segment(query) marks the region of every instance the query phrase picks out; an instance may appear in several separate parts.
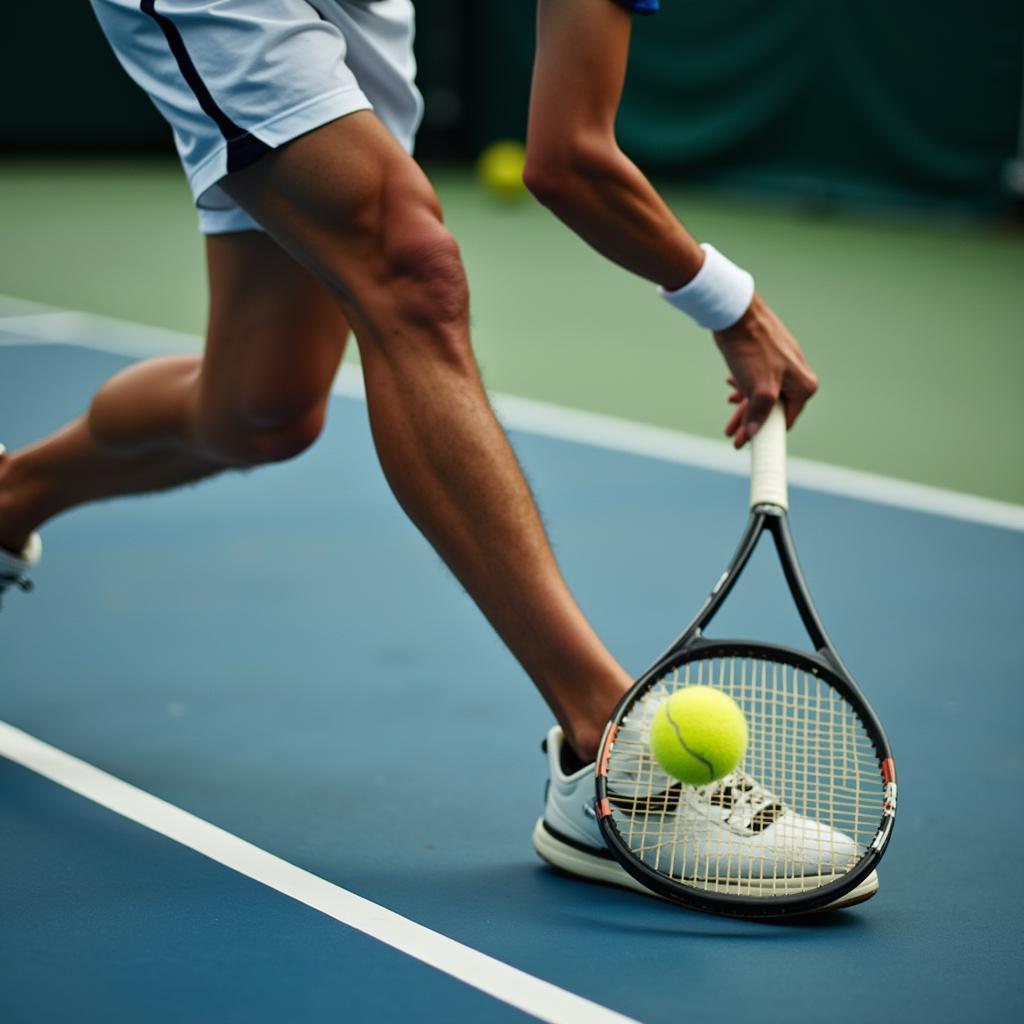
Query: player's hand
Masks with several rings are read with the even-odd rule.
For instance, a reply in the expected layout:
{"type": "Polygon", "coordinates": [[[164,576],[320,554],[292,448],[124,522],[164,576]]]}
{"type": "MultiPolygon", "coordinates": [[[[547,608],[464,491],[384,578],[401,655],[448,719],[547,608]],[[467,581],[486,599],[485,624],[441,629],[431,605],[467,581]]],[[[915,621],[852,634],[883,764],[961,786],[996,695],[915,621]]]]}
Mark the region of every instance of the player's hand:
{"type": "Polygon", "coordinates": [[[749,309],[735,325],[713,334],[731,373],[727,381],[733,389],[728,400],[736,407],[725,429],[726,435],[732,438],[735,447],[740,448],[760,429],[776,401],[781,397],[785,405],[787,428],[791,427],[818,386],[818,379],[807,363],[799,345],[773,312],[756,293],[749,309]]]}

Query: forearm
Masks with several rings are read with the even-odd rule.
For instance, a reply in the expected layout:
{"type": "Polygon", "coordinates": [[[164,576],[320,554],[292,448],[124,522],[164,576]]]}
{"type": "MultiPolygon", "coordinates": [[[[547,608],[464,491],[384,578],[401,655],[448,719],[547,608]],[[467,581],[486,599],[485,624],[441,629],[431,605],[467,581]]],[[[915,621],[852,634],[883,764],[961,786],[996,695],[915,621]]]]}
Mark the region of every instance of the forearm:
{"type": "Polygon", "coordinates": [[[526,183],[537,198],[605,257],[671,291],[688,282],[700,268],[703,254],[639,169],[621,151],[615,137],[614,125],[627,63],[632,20],[626,9],[601,0],[539,0],[536,50],[527,141],[526,183]]]}
{"type": "Polygon", "coordinates": [[[546,168],[541,164],[528,170],[527,181],[535,195],[559,218],[600,253],[624,268],[672,291],[691,281],[703,262],[703,252],[635,164],[618,147],[611,137],[580,147],[571,145],[553,166],[546,168]]]}
{"type": "Polygon", "coordinates": [[[615,139],[615,120],[624,82],[632,20],[624,7],[592,0],[539,0],[536,55],[531,94],[525,181],[532,192],[575,232],[612,261],[662,286],[667,301],[712,330],[730,369],[736,412],[726,429],[738,447],[753,436],[780,395],[785,401],[790,426],[818,385],[793,336],[754,292],[751,276],[707,246],[702,250],[668,208],[643,174],[622,152],[615,139]]]}

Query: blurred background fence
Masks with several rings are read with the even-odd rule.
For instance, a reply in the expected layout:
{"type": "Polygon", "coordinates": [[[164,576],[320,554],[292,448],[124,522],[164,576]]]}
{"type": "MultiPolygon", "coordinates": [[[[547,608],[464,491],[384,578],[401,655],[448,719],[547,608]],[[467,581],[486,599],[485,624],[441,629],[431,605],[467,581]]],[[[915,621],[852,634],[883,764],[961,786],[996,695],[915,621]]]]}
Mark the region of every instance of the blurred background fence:
{"type": "MultiPolygon", "coordinates": [[[[848,201],[998,212],[1013,204],[1020,153],[1024,72],[1024,1],[978,0],[971,4],[915,0],[720,0],[711,4],[664,0],[660,16],[637,19],[629,79],[619,127],[625,148],[650,172],[827,203],[848,201]]],[[[0,74],[0,144],[5,152],[94,151],[169,151],[169,132],[146,99],[117,67],[85,0],[57,0],[44,6],[22,2],[8,6],[0,74]]],[[[524,136],[533,36],[533,4],[528,0],[418,0],[419,81],[428,101],[419,154],[426,159],[468,160],[493,138],[524,136]]]]}

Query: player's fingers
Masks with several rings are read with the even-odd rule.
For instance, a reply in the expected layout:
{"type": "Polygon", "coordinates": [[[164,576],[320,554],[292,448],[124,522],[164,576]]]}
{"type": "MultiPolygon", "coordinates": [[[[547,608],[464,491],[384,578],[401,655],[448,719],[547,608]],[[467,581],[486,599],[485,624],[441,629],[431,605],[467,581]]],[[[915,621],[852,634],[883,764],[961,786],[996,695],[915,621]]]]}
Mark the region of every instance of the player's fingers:
{"type": "Polygon", "coordinates": [[[771,411],[777,399],[777,394],[765,386],[755,391],[750,397],[747,403],[743,424],[748,437],[754,437],[771,411]]]}
{"type": "Polygon", "coordinates": [[[791,428],[802,411],[806,403],[810,396],[809,394],[797,395],[787,395],[785,404],[787,429],[791,428]]]}
{"type": "Polygon", "coordinates": [[[796,420],[806,403],[806,398],[802,399],[794,396],[787,396],[784,405],[786,417],[786,424],[787,430],[791,429],[796,420]]]}
{"type": "Polygon", "coordinates": [[[725,430],[726,436],[733,437],[742,424],[745,409],[742,403],[732,414],[726,425],[725,430]]]}
{"type": "Polygon", "coordinates": [[[738,404],[744,400],[744,395],[739,391],[735,391],[729,395],[727,401],[731,404],[738,404]]]}
{"type": "Polygon", "coordinates": [[[801,381],[795,386],[784,387],[787,429],[791,428],[802,411],[808,400],[816,393],[818,386],[817,378],[810,370],[801,381]]]}

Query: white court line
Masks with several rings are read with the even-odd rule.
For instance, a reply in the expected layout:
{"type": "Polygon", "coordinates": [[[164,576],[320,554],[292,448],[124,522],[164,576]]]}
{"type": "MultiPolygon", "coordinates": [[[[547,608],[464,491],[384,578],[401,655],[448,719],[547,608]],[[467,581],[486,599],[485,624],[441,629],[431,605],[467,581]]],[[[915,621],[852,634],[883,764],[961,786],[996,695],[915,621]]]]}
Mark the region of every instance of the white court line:
{"type": "MultiPolygon", "coordinates": [[[[506,427],[556,438],[748,478],[750,473],[749,455],[737,451],[729,444],[669,429],[539,402],[515,396],[491,395],[495,408],[506,427]]],[[[787,474],[790,485],[844,497],[1020,531],[1024,531],[1024,506],[791,456],[787,460],[787,474]]]]}
{"type": "MultiPolygon", "coordinates": [[[[739,476],[749,476],[748,457],[733,450],[730,444],[682,432],[494,392],[490,396],[501,421],[510,429],[739,476]]],[[[791,456],[787,465],[790,484],[821,492],[1024,532],[1024,506],[791,456]]],[[[18,339],[46,343],[69,343],[135,357],[171,352],[197,352],[202,340],[194,336],[110,318],[46,307],[0,296],[0,344],[16,344],[18,339]]],[[[334,392],[345,397],[365,398],[359,368],[346,363],[335,384],[334,392]]]]}
{"type": "Polygon", "coordinates": [[[128,819],[404,953],[538,1019],[553,1024],[638,1024],[635,1020],[537,978],[382,907],[267,852],[218,827],[39,740],[4,722],[0,722],[0,755],[128,819]]]}

